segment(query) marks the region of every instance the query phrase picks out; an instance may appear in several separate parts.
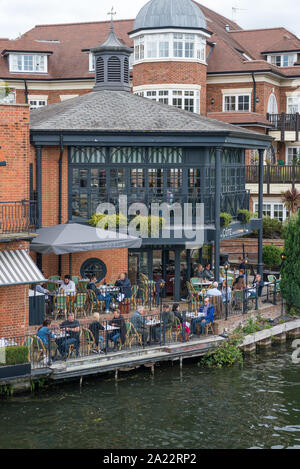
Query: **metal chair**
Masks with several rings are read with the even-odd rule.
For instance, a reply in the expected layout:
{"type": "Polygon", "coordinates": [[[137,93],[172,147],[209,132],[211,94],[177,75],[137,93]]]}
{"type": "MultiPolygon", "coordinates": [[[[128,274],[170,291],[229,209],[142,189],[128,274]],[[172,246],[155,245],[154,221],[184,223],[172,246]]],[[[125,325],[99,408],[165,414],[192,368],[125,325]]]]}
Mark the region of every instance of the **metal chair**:
{"type": "Polygon", "coordinates": [[[74,303],[74,307],[76,318],[78,315],[78,313],[83,313],[83,314],[86,318],[87,314],[88,309],[89,311],[88,294],[86,293],[77,293],[75,299],[74,303]]]}
{"type": "Polygon", "coordinates": [[[82,328],[82,334],[84,338],[84,342],[87,346],[88,357],[91,354],[92,350],[95,350],[99,348],[96,345],[95,339],[93,334],[90,330],[86,328],[82,328]]]}
{"type": "Polygon", "coordinates": [[[66,319],[67,319],[68,303],[68,297],[64,295],[59,294],[54,297],[54,319],[57,320],[57,317],[61,314],[63,314],[65,318],[66,319]]]}

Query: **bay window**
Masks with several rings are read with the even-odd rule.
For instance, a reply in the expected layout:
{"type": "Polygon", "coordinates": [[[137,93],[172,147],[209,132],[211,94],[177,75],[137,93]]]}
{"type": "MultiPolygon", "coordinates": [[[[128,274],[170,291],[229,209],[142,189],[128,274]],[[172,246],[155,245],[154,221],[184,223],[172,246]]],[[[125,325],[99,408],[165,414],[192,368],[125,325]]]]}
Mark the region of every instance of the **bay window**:
{"type": "Polygon", "coordinates": [[[166,33],[162,34],[149,34],[146,36],[142,36],[135,38],[134,42],[135,46],[135,61],[137,62],[144,59],[156,59],[169,58],[190,59],[188,58],[199,60],[205,62],[206,60],[206,40],[199,34],[173,33],[166,33]]]}

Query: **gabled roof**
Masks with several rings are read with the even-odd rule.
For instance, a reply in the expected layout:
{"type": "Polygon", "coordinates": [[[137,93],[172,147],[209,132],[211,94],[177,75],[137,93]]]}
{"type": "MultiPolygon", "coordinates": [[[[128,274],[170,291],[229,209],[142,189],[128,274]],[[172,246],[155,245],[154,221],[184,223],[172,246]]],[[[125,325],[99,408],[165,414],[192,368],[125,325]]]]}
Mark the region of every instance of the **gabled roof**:
{"type": "Polygon", "coordinates": [[[261,53],[265,55],[269,53],[291,52],[300,51],[300,40],[289,35],[285,35],[285,36],[278,41],[277,41],[267,49],[266,49],[261,53]]]}
{"type": "MultiPolygon", "coordinates": [[[[0,40],[0,52],[16,50],[30,50],[53,53],[49,58],[48,73],[42,75],[9,73],[7,57],[0,56],[0,78],[43,80],[94,79],[94,73],[89,72],[89,62],[88,51],[106,40],[110,27],[110,21],[97,22],[45,25],[39,25],[32,29],[15,41],[0,40]]],[[[262,52],[277,47],[281,47],[283,42],[287,44],[287,37],[291,38],[289,43],[291,47],[300,42],[296,36],[284,28],[259,29],[255,30],[243,30],[236,23],[204,6],[194,2],[200,9],[205,17],[207,27],[213,34],[210,40],[210,44],[214,44],[211,49],[208,60],[208,74],[235,73],[246,73],[254,71],[262,71],[275,73],[279,76],[284,77],[300,76],[300,67],[280,68],[267,63],[264,59],[262,52]],[[254,60],[249,61],[243,54],[254,60]]],[[[133,42],[127,34],[134,29],[134,20],[120,20],[114,22],[115,34],[121,42],[129,47],[133,47],[133,42]]]]}

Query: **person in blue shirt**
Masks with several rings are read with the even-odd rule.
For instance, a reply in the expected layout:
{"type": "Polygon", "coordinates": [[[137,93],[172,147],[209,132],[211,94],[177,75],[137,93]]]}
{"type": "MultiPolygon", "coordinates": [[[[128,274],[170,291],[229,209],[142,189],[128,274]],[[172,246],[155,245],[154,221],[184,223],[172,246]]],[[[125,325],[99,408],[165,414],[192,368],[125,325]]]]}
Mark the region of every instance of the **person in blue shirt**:
{"type": "Polygon", "coordinates": [[[87,288],[88,289],[92,290],[95,294],[98,300],[101,301],[105,302],[105,309],[107,314],[110,310],[110,307],[112,303],[112,299],[109,293],[105,292],[105,288],[99,289],[97,288],[96,284],[97,280],[96,276],[92,276],[88,285],[87,288]]]}
{"type": "Polygon", "coordinates": [[[204,300],[204,306],[201,307],[199,313],[205,314],[205,316],[198,318],[193,320],[192,327],[192,333],[195,334],[196,332],[196,326],[199,322],[201,327],[200,330],[200,334],[204,334],[205,332],[205,328],[207,324],[212,323],[212,325],[214,321],[215,307],[210,305],[210,300],[207,296],[204,300]]]}
{"type": "Polygon", "coordinates": [[[36,335],[42,340],[43,344],[47,347],[49,343],[49,339],[55,337],[54,335],[49,328],[51,324],[51,321],[49,320],[45,320],[43,323],[42,327],[39,329],[36,335]]]}
{"type": "MultiPolygon", "coordinates": [[[[49,350],[49,341],[51,338],[55,338],[55,335],[50,331],[51,321],[49,320],[45,320],[42,326],[38,331],[36,335],[40,338],[44,345],[47,350],[49,350]]],[[[50,343],[50,349],[52,356],[53,359],[56,359],[57,353],[57,347],[56,343],[53,341],[51,342],[50,343]]]]}

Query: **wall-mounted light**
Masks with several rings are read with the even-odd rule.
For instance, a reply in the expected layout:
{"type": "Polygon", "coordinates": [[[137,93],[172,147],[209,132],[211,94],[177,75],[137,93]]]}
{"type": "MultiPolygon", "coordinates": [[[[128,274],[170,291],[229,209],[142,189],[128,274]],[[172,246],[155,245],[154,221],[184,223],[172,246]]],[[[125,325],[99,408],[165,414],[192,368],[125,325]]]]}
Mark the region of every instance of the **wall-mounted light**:
{"type": "Polygon", "coordinates": [[[213,97],[211,100],[211,104],[214,105],[215,103],[215,101],[213,97]]]}
{"type": "Polygon", "coordinates": [[[260,100],[258,96],[256,99],[256,103],[259,103],[260,100]]]}

